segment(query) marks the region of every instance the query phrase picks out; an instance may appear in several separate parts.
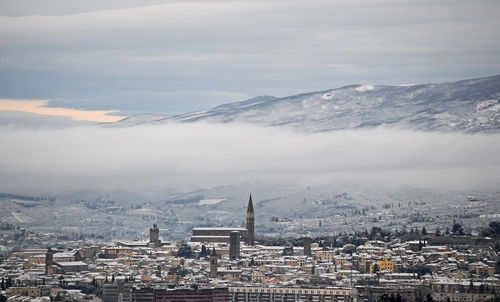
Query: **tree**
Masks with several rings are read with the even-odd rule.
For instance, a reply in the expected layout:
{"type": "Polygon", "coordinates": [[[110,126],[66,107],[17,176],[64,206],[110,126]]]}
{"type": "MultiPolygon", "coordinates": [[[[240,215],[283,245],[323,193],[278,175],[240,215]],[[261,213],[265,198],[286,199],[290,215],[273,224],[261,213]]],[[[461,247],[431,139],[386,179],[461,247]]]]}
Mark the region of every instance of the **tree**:
{"type": "Polygon", "coordinates": [[[187,275],[187,274],[191,272],[187,269],[182,268],[182,267],[178,265],[173,267],[169,270],[168,275],[173,275],[180,276],[182,277],[187,275]]]}
{"type": "Polygon", "coordinates": [[[489,226],[493,231],[495,235],[500,235],[500,221],[493,221],[489,223],[489,226]]]}
{"type": "Polygon", "coordinates": [[[439,227],[437,227],[435,232],[435,236],[438,237],[442,236],[441,235],[441,232],[439,227]]]}
{"type": "Polygon", "coordinates": [[[427,294],[426,298],[425,299],[426,302],[433,302],[433,298],[432,298],[431,294],[427,294]]]}
{"type": "Polygon", "coordinates": [[[200,255],[200,257],[205,257],[209,255],[208,251],[207,250],[205,245],[202,245],[200,255]]]}
{"type": "Polygon", "coordinates": [[[190,258],[194,258],[194,253],[189,245],[185,242],[183,242],[179,248],[177,254],[178,257],[190,258]]]}
{"type": "Polygon", "coordinates": [[[379,227],[377,227],[373,226],[372,228],[369,236],[371,237],[369,238],[374,238],[376,235],[381,233],[382,229],[379,227]]]}
{"type": "Polygon", "coordinates": [[[425,235],[423,236],[427,235],[427,232],[425,226],[423,226],[422,229],[421,233],[423,234],[421,235],[425,235]]]}
{"type": "Polygon", "coordinates": [[[354,245],[350,244],[344,247],[342,251],[347,254],[351,254],[355,252],[356,251],[356,247],[354,245]]]}
{"type": "Polygon", "coordinates": [[[12,281],[11,277],[8,277],[6,281],[6,283],[5,288],[9,288],[12,287],[12,281]]]}
{"type": "Polygon", "coordinates": [[[395,302],[402,302],[402,297],[400,293],[398,292],[395,297],[395,302]]]}
{"type": "Polygon", "coordinates": [[[464,232],[462,227],[459,223],[455,223],[452,228],[452,233],[455,235],[464,235],[464,232]]]}

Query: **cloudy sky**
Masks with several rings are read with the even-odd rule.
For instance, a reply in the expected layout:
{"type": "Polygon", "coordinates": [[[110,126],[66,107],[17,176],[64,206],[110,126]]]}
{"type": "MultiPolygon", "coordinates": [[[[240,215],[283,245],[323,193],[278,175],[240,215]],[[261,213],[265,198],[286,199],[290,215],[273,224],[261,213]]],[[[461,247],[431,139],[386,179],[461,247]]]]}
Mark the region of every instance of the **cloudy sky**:
{"type": "Polygon", "coordinates": [[[81,121],[108,121],[132,114],[148,112],[172,114],[208,108],[219,104],[262,95],[284,96],[352,84],[394,84],[450,81],[498,74],[500,69],[500,7],[498,0],[473,1],[455,0],[446,1],[364,0],[341,1],[323,0],[230,1],[118,0],[99,1],[38,0],[0,1],[0,110],[31,115],[51,115],[81,121]]]}

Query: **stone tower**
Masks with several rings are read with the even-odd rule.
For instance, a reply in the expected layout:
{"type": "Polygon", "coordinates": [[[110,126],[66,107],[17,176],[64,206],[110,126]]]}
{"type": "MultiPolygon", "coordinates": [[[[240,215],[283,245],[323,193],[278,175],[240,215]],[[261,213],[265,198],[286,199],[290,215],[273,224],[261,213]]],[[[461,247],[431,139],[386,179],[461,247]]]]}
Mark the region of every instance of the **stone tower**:
{"type": "Polygon", "coordinates": [[[312,256],[311,247],[312,241],[311,237],[304,237],[303,240],[303,252],[305,256],[309,256],[310,257],[312,256]]]}
{"type": "Polygon", "coordinates": [[[159,239],[159,229],[157,225],[158,224],[153,224],[153,228],[150,228],[150,246],[157,247],[158,247],[161,245],[161,241],[159,239]]]}
{"type": "Polygon", "coordinates": [[[49,247],[46,253],[45,262],[45,275],[50,275],[52,274],[52,270],[51,267],[53,264],[53,254],[54,254],[50,247],[49,247]]]}
{"type": "Polygon", "coordinates": [[[240,256],[240,232],[238,231],[233,231],[231,232],[230,233],[230,259],[238,259],[240,256]]]}
{"type": "Polygon", "coordinates": [[[247,244],[251,245],[252,247],[254,244],[254,223],[255,221],[253,203],[251,193],[249,198],[247,210],[246,226],[248,230],[248,240],[247,244]]]}
{"type": "Polygon", "coordinates": [[[218,269],[217,256],[215,251],[215,247],[214,246],[210,256],[210,277],[212,278],[216,278],[217,276],[217,267],[218,269]]]}

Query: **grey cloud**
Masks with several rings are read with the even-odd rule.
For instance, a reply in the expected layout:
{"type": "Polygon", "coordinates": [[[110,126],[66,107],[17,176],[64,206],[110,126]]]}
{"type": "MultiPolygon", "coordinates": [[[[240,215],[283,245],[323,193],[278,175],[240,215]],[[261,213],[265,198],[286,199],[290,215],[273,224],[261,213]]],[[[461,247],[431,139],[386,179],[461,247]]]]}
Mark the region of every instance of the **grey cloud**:
{"type": "Polygon", "coordinates": [[[499,17],[500,7],[497,1],[418,1],[333,1],[151,1],[142,4],[138,2],[96,1],[47,6],[57,12],[48,14],[41,6],[30,1],[18,5],[4,4],[4,10],[23,17],[0,17],[0,97],[64,99],[68,107],[74,105],[71,100],[85,99],[90,102],[78,102],[78,106],[95,106],[99,102],[99,108],[130,110],[143,104],[147,110],[178,112],[187,108],[177,103],[189,104],[191,110],[206,108],[217,101],[205,97],[202,91],[222,91],[250,96],[265,95],[285,96],[301,92],[333,88],[353,83],[382,84],[417,83],[454,80],[497,74],[500,67],[499,17]],[[354,66],[350,68],[331,68],[331,66],[354,66]]]}
{"type": "Polygon", "coordinates": [[[47,0],[43,1],[31,0],[19,0],[17,1],[4,1],[1,5],[0,15],[17,17],[38,15],[55,16],[59,16],[95,12],[104,10],[123,9],[135,8],[144,6],[175,2],[171,0],[108,0],[104,1],[94,0],[81,1],[73,0],[47,0]]]}

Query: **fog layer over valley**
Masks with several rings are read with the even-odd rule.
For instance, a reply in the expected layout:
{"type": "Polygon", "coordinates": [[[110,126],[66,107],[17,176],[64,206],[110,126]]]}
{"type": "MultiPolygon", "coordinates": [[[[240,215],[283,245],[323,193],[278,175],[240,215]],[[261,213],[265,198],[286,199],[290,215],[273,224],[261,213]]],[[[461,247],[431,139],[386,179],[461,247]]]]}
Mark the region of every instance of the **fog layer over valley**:
{"type": "Polygon", "coordinates": [[[229,127],[225,125],[196,123],[121,128],[79,127],[56,130],[0,128],[0,139],[3,145],[0,160],[0,191],[11,193],[53,195],[82,190],[126,190],[134,192],[162,192],[167,189],[207,187],[257,181],[271,183],[293,182],[302,185],[331,183],[396,188],[409,186],[458,190],[496,190],[500,179],[500,134],[449,134],[378,128],[371,130],[343,131],[314,134],[302,134],[280,129],[236,124],[229,127]]]}
{"type": "Polygon", "coordinates": [[[2,147],[0,159],[0,192],[24,196],[1,195],[2,220],[37,230],[57,230],[86,233],[103,233],[113,237],[142,238],[153,221],[167,230],[162,235],[170,240],[188,238],[191,227],[201,225],[242,225],[248,193],[253,192],[256,208],[256,225],[258,233],[278,236],[327,233],[368,229],[374,225],[390,228],[399,228],[403,225],[437,227],[446,227],[456,218],[471,230],[499,216],[500,150],[500,134],[474,134],[427,132],[381,128],[308,134],[294,132],[284,129],[238,124],[217,124],[192,123],[114,128],[91,126],[51,130],[44,129],[1,127],[0,132],[2,147]]]}

